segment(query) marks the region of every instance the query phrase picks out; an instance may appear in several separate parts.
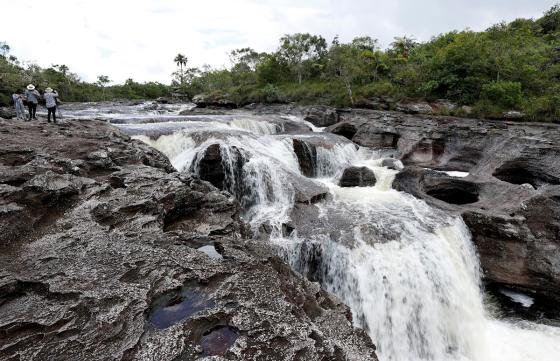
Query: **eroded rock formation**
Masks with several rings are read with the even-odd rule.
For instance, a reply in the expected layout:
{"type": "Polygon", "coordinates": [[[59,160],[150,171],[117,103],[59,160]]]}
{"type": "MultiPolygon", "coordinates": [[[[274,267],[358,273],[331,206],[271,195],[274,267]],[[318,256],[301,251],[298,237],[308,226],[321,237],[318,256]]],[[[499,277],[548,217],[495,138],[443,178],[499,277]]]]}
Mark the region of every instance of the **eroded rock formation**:
{"type": "Polygon", "coordinates": [[[506,122],[427,116],[368,110],[346,110],[340,113],[340,122],[331,126],[326,130],[346,137],[359,145],[392,151],[407,167],[397,176],[395,187],[421,198],[438,207],[461,214],[471,231],[478,250],[486,281],[517,287],[560,300],[560,145],[560,127],[556,125],[506,122]],[[462,178],[442,172],[455,171],[465,172],[466,177],[462,178]]]}
{"type": "Polygon", "coordinates": [[[245,239],[245,227],[238,218],[239,206],[232,196],[193,176],[176,173],[164,156],[105,123],[94,121],[77,121],[55,126],[37,123],[12,123],[0,121],[0,358],[15,360],[192,360],[211,355],[233,360],[375,360],[374,347],[366,332],[352,328],[349,309],[317,285],[304,280],[271,254],[265,244],[245,239]]]}

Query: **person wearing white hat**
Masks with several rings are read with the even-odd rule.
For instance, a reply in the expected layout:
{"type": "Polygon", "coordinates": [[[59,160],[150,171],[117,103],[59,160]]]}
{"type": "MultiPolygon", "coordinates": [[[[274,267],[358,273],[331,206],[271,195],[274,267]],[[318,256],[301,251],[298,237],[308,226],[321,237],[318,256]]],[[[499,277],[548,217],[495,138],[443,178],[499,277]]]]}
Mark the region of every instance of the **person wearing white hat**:
{"type": "Polygon", "coordinates": [[[58,98],[58,93],[51,88],[47,87],[44,92],[43,97],[45,100],[48,113],[48,117],[47,117],[49,124],[51,119],[51,113],[53,117],[53,122],[55,123],[57,122],[56,117],[56,106],[57,108],[56,100],[57,96],[58,98]]]}
{"type": "Polygon", "coordinates": [[[36,116],[36,112],[38,101],[40,97],[40,93],[36,90],[34,85],[30,84],[26,87],[26,90],[24,96],[24,97],[27,102],[29,113],[29,120],[33,119],[37,119],[36,116]]]}

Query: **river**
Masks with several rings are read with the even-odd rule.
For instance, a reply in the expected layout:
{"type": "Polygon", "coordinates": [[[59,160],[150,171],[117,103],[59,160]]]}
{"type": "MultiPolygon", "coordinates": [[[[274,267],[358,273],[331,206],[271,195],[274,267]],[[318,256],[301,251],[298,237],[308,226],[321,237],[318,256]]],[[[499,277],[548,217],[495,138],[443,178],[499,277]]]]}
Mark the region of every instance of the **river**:
{"type": "Polygon", "coordinates": [[[390,188],[397,171],[382,166],[382,160],[392,155],[373,149],[359,148],[342,138],[334,137],[294,116],[281,114],[255,115],[238,111],[220,115],[179,115],[187,106],[167,106],[142,103],[134,106],[116,105],[83,105],[68,109],[66,116],[76,118],[98,118],[110,121],[131,135],[164,153],[178,171],[202,172],[205,153],[210,146],[218,147],[224,174],[223,186],[236,196],[243,208],[243,218],[251,227],[254,237],[270,243],[274,250],[296,270],[338,296],[351,308],[356,326],[364,328],[377,346],[379,359],[384,361],[447,360],[497,361],[554,361],[560,356],[560,329],[523,320],[502,319],[494,311],[496,306],[487,302],[482,289],[480,265],[468,230],[461,218],[430,207],[423,201],[390,188]],[[376,186],[343,188],[338,185],[343,171],[348,166],[366,167],[376,173],[376,186]],[[293,139],[313,141],[317,146],[312,178],[303,175],[293,144],[293,139]],[[296,202],[303,190],[318,190],[326,195],[312,204],[296,202]],[[288,127],[295,134],[284,134],[288,127]]]}

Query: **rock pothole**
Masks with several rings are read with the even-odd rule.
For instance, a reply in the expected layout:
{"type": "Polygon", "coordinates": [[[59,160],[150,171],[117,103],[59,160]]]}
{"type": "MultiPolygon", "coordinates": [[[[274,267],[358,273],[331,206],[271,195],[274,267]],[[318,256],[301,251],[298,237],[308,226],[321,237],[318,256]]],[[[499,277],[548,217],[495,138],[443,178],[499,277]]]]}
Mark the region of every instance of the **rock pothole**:
{"type": "Polygon", "coordinates": [[[236,328],[229,326],[218,326],[212,329],[211,329],[204,333],[200,341],[202,352],[204,356],[224,356],[229,349],[233,346],[239,335],[236,328]]]}
{"type": "Polygon", "coordinates": [[[461,205],[477,203],[479,200],[479,193],[478,186],[473,183],[465,181],[450,179],[443,179],[435,184],[425,185],[425,190],[428,195],[444,202],[457,205],[461,205]]]}
{"type": "Polygon", "coordinates": [[[158,297],[153,303],[148,316],[148,321],[154,328],[162,330],[184,321],[193,315],[201,311],[215,307],[214,301],[199,287],[190,285],[186,285],[179,290],[171,291],[158,297]]]}
{"type": "Polygon", "coordinates": [[[545,171],[534,167],[521,161],[512,161],[504,164],[500,167],[496,169],[492,175],[498,179],[505,182],[518,185],[529,184],[535,188],[539,187],[546,184],[560,184],[560,179],[549,174],[545,171]]]}
{"type": "Polygon", "coordinates": [[[353,138],[356,134],[358,130],[357,127],[351,124],[345,123],[341,123],[340,125],[331,130],[331,133],[339,135],[344,137],[350,140],[354,139],[353,138]]]}

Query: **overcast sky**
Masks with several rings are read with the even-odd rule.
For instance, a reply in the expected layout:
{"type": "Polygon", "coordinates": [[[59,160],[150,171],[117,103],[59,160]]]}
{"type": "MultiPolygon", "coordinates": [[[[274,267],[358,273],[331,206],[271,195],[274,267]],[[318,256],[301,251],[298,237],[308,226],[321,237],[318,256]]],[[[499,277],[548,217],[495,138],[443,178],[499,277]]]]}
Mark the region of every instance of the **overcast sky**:
{"type": "Polygon", "coordinates": [[[337,33],[344,42],[356,36],[368,35],[378,39],[383,47],[387,46],[395,36],[412,36],[418,40],[427,40],[434,35],[456,29],[483,30],[493,24],[504,20],[509,21],[519,17],[530,18],[538,17],[560,0],[298,0],[64,0],[50,1],[0,0],[0,7],[3,11],[0,22],[0,41],[6,41],[18,58],[35,62],[42,66],[64,63],[86,80],[91,81],[103,73],[118,83],[130,78],[140,81],[157,81],[168,83],[175,68],[173,58],[180,51],[188,56],[193,67],[208,64],[218,67],[229,65],[228,52],[236,48],[251,47],[259,51],[270,51],[276,49],[280,37],[285,33],[306,32],[323,35],[329,42],[337,33]]]}

